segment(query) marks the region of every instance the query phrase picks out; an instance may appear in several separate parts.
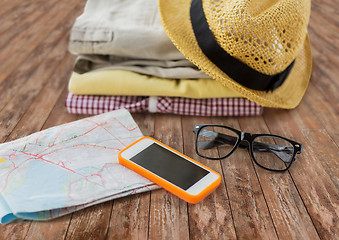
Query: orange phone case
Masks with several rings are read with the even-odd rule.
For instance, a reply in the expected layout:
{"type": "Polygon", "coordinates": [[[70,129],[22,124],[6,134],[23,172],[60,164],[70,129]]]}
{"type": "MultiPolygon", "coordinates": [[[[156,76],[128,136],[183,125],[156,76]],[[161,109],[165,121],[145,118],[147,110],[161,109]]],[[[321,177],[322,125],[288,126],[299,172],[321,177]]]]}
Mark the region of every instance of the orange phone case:
{"type": "Polygon", "coordinates": [[[196,161],[168,146],[150,137],[143,137],[138,140],[125,148],[118,154],[119,163],[136,172],[167,190],[180,198],[190,203],[197,203],[200,201],[218,187],[221,181],[220,175],[216,172],[196,161]],[[131,161],[126,159],[121,156],[121,153],[125,151],[138,142],[146,138],[150,139],[167,148],[190,160],[208,170],[218,175],[218,179],[211,184],[206,188],[199,194],[195,195],[188,194],[187,192],[175,185],[159,177],[153,173],[147,170],[131,161]]]}

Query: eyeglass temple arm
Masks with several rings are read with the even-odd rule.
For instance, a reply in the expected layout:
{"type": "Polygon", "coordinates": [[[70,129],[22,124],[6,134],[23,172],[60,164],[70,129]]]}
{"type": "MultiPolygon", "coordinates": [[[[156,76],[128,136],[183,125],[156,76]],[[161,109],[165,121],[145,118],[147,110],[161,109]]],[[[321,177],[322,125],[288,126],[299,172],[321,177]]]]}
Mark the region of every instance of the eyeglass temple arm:
{"type": "MultiPolygon", "coordinates": [[[[235,144],[238,138],[224,134],[211,131],[204,129],[202,130],[201,130],[200,134],[208,138],[213,139],[210,141],[199,141],[198,143],[198,147],[202,149],[209,149],[226,144],[232,145],[236,145],[235,144]]],[[[253,150],[255,151],[266,152],[271,152],[281,159],[283,161],[288,163],[292,160],[290,155],[287,153],[293,153],[294,150],[292,146],[272,144],[261,143],[257,142],[253,142],[253,150]]],[[[250,145],[249,144],[246,140],[241,140],[238,146],[242,148],[246,148],[250,145]]]]}

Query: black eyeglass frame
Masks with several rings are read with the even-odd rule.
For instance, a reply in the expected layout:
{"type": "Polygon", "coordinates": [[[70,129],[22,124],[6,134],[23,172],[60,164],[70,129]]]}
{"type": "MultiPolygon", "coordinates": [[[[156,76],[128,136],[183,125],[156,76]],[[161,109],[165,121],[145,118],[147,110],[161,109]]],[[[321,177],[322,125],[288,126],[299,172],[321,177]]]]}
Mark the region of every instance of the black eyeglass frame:
{"type": "Polygon", "coordinates": [[[243,132],[233,128],[227,126],[216,124],[196,124],[193,131],[196,135],[195,142],[195,150],[197,154],[201,157],[212,160],[221,160],[231,156],[234,152],[239,146],[243,148],[248,147],[251,157],[256,164],[260,167],[269,171],[278,172],[283,172],[287,171],[295,160],[296,154],[300,154],[302,151],[302,144],[287,138],[281,136],[270,134],[255,134],[247,132],[243,132]],[[258,137],[263,137],[261,136],[276,137],[282,139],[290,143],[293,147],[293,154],[289,163],[285,169],[280,170],[274,169],[270,169],[263,166],[258,163],[254,156],[253,149],[253,144],[254,140],[258,137]],[[232,150],[225,156],[216,158],[210,157],[205,156],[199,153],[198,146],[198,137],[201,131],[207,127],[218,127],[225,128],[232,131],[238,135],[236,142],[234,145],[232,150]],[[242,141],[244,145],[240,146],[240,144],[242,141]],[[245,141],[249,144],[244,144],[245,141]]]}

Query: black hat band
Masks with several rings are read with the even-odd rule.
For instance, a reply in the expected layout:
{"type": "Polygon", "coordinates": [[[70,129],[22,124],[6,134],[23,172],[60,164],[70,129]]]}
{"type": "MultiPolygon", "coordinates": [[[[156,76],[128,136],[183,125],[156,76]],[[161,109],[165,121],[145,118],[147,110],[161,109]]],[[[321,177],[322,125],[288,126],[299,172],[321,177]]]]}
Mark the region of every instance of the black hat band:
{"type": "Polygon", "coordinates": [[[294,64],[295,60],[283,71],[274,75],[267,75],[259,72],[227,53],[224,49],[219,46],[212,33],[207,22],[203,9],[202,0],[193,0],[191,4],[190,13],[191,22],[197,42],[202,51],[206,56],[213,63],[232,79],[245,87],[255,90],[268,91],[273,90],[281,86],[289,74],[294,64]]]}

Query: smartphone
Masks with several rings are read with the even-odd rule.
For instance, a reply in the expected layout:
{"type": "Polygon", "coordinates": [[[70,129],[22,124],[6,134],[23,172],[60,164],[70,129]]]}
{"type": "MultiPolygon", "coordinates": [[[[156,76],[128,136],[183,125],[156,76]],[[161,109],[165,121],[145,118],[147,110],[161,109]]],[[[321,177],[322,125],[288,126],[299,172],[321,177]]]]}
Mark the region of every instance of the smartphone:
{"type": "Polygon", "coordinates": [[[119,163],[147,178],[175,195],[184,200],[190,203],[197,203],[214,190],[220,184],[221,178],[219,174],[198,162],[162,143],[150,137],[143,137],[122,150],[119,154],[119,163]]]}

